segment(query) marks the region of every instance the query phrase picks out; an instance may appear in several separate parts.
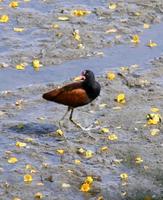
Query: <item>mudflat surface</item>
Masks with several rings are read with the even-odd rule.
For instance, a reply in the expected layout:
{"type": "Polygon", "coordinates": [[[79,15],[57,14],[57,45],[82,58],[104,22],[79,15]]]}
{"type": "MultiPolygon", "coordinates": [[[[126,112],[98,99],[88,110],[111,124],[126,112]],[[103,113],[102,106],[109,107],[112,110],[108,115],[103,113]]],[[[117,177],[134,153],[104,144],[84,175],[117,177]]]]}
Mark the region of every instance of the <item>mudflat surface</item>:
{"type": "Polygon", "coordinates": [[[39,192],[43,195],[42,199],[53,200],[72,200],[76,199],[81,200],[89,199],[94,200],[118,200],[123,199],[130,200],[154,200],[163,199],[163,134],[162,121],[154,125],[148,125],[147,115],[154,112],[150,108],[158,108],[157,114],[163,115],[163,82],[162,29],[162,20],[163,2],[156,1],[117,1],[116,9],[109,9],[107,1],[71,1],[67,2],[57,1],[20,2],[20,6],[15,9],[8,7],[8,1],[0,2],[1,13],[10,16],[9,22],[0,24],[1,28],[0,33],[1,38],[0,45],[0,90],[0,162],[0,200],[10,200],[16,198],[23,200],[36,199],[36,193],[39,192]],[[62,129],[65,136],[60,136],[55,132],[59,128],[58,122],[67,108],[54,103],[47,102],[42,99],[42,94],[60,85],[70,81],[69,79],[78,74],[81,70],[89,68],[95,72],[102,89],[100,96],[91,104],[75,110],[73,118],[85,127],[95,122],[100,128],[88,131],[81,131],[65,118],[62,129]],[[92,176],[94,180],[89,191],[85,192],[80,191],[81,186],[87,176],[92,176]],[[92,12],[88,15],[79,17],[70,15],[73,9],[85,9],[92,12]],[[34,58],[39,59],[43,65],[36,73],[31,64],[34,58]],[[123,104],[114,101],[119,93],[124,93],[127,101],[123,104]],[[137,46],[131,43],[131,37],[137,33],[140,37],[140,42],[137,46]],[[107,79],[106,73],[111,70],[115,71],[116,77],[113,81],[107,79]],[[16,65],[23,62],[27,63],[25,70],[19,71],[15,69],[16,65]],[[76,41],[72,33],[78,29],[82,40],[76,41]],[[32,176],[32,181],[28,183],[24,182],[24,177],[27,173],[32,176]],[[150,39],[159,45],[152,48],[146,46],[150,39]],[[13,31],[13,27],[23,27],[24,31],[19,33],[13,31]],[[79,152],[81,148],[86,152],[92,152],[91,157],[79,152]],[[59,16],[68,17],[66,21],[57,20],[59,16]],[[120,175],[125,173],[129,177],[123,181],[120,175]],[[150,25],[148,31],[143,28],[144,22],[150,25]],[[18,147],[17,141],[25,143],[25,147],[18,147]],[[109,128],[108,133],[100,133],[103,128],[109,128]],[[18,159],[16,163],[9,163],[13,157],[18,159]],[[106,31],[114,28],[118,31],[112,33],[106,31]],[[53,23],[60,26],[56,29],[52,28],[53,23]],[[157,134],[151,134],[153,129],[157,129],[157,134]],[[85,48],[77,48],[80,42],[85,48]],[[11,83],[12,74],[15,78],[11,83]],[[65,150],[61,153],[56,150],[65,150]]]}

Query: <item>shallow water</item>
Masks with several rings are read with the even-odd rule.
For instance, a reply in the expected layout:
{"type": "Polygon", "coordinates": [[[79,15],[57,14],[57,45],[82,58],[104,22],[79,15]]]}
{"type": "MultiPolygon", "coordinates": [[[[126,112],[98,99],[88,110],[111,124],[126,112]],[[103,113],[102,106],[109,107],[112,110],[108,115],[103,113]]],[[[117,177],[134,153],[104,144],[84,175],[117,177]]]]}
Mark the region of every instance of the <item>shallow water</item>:
{"type": "Polygon", "coordinates": [[[96,75],[104,74],[106,71],[119,69],[119,67],[123,66],[127,66],[137,64],[140,66],[140,70],[144,70],[149,69],[150,65],[149,61],[156,57],[159,57],[163,52],[163,24],[153,25],[151,29],[145,31],[141,38],[141,43],[135,47],[131,45],[120,45],[109,48],[100,50],[105,54],[102,56],[97,56],[88,58],[84,58],[66,62],[62,64],[46,67],[42,67],[39,72],[35,72],[31,66],[24,71],[19,71],[15,69],[10,68],[1,70],[0,73],[0,78],[1,82],[0,86],[0,90],[9,90],[34,84],[51,83],[49,82],[57,83],[62,82],[81,73],[82,70],[86,69],[90,69],[94,71],[96,75]],[[159,45],[155,48],[150,48],[145,45],[150,41],[148,40],[156,41],[159,45]]]}

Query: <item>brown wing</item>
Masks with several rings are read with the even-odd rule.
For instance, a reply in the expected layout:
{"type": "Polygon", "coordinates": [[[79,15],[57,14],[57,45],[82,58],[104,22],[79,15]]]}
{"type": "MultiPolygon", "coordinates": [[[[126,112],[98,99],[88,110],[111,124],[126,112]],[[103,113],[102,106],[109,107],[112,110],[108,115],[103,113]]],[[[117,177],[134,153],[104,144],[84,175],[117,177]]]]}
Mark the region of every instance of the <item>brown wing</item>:
{"type": "Polygon", "coordinates": [[[53,90],[49,92],[44,94],[43,97],[44,98],[47,100],[53,101],[58,103],[73,107],[76,107],[84,105],[89,103],[90,101],[89,97],[88,97],[86,92],[82,87],[82,82],[76,82],[67,85],[61,88],[53,90]]]}

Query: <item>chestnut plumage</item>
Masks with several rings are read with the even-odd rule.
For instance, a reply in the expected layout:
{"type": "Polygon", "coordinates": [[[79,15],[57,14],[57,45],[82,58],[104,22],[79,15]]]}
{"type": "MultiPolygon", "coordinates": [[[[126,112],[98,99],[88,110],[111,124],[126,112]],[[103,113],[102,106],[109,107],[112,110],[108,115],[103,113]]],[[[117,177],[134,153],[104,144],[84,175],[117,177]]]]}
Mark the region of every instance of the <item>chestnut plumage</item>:
{"type": "Polygon", "coordinates": [[[64,86],[60,88],[55,89],[47,93],[43,94],[43,98],[49,101],[51,101],[68,106],[68,111],[71,110],[70,118],[69,118],[75,125],[80,126],[72,120],[72,117],[73,109],[80,106],[83,106],[90,103],[91,102],[97,97],[99,96],[101,87],[100,86],[100,85],[95,79],[94,73],[93,72],[89,70],[86,70],[82,72],[81,80],[80,81],[71,83],[64,86]]]}

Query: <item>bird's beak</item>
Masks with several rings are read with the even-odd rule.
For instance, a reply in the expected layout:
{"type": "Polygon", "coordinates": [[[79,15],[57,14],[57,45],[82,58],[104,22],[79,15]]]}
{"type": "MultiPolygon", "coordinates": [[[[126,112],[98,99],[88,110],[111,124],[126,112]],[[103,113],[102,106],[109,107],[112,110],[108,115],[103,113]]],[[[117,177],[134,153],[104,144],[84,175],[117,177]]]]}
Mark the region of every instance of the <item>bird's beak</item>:
{"type": "Polygon", "coordinates": [[[75,76],[74,81],[78,81],[85,80],[85,76],[81,75],[76,77],[75,76]]]}

